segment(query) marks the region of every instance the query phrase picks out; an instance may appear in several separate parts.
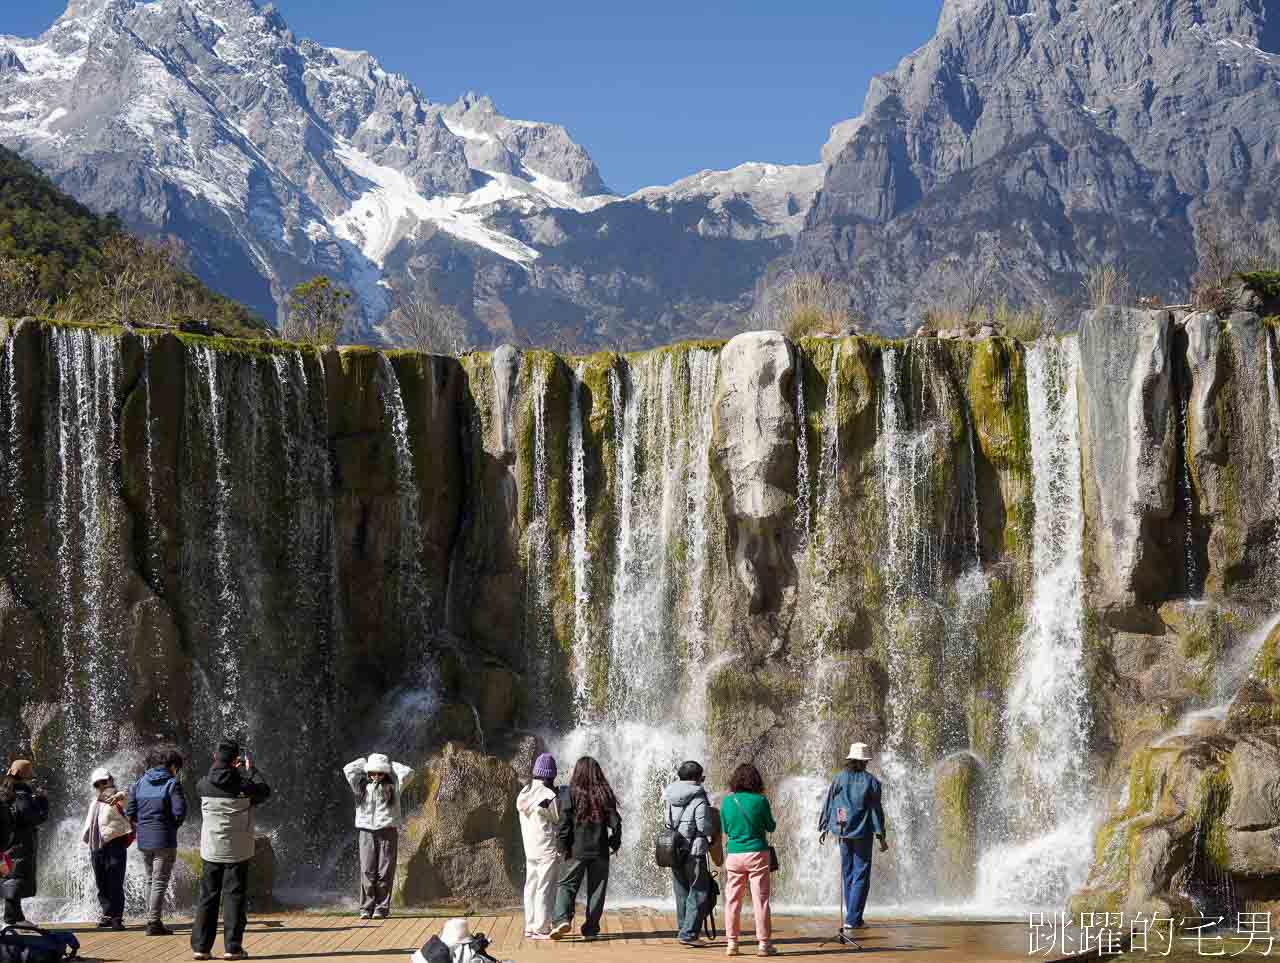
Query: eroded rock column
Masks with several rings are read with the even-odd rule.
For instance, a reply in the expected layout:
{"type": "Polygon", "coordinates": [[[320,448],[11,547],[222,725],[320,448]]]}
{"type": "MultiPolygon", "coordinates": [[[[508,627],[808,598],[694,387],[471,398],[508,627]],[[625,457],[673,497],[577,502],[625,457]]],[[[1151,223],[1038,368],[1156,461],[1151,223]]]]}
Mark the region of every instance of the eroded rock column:
{"type": "Polygon", "coordinates": [[[727,527],[729,560],[738,581],[749,598],[749,612],[754,615],[779,609],[785,589],[796,582],[790,542],[796,506],[796,422],[791,403],[791,383],[795,367],[791,346],[779,332],[752,332],[734,337],[721,352],[719,381],[715,399],[711,463],[719,488],[727,527]]]}

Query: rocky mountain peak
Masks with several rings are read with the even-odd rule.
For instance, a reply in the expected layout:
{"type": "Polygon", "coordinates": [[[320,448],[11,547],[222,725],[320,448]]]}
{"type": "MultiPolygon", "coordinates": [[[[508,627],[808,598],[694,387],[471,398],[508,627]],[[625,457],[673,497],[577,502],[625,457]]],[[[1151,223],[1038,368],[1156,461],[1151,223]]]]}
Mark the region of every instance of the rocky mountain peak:
{"type": "Polygon", "coordinates": [[[1195,264],[1193,224],[1198,208],[1217,199],[1260,203],[1279,175],[1274,160],[1280,153],[1280,59],[1267,49],[1280,18],[1280,0],[1179,0],[1163,4],[1107,0],[945,0],[934,37],[870,84],[861,116],[835,125],[822,155],[827,170],[799,247],[800,262],[852,278],[850,297],[869,315],[908,324],[918,319],[929,282],[945,288],[944,271],[963,272],[998,252],[1012,296],[1040,303],[1073,296],[1088,265],[1105,256],[1124,257],[1137,283],[1162,297],[1178,297],[1195,264]]]}

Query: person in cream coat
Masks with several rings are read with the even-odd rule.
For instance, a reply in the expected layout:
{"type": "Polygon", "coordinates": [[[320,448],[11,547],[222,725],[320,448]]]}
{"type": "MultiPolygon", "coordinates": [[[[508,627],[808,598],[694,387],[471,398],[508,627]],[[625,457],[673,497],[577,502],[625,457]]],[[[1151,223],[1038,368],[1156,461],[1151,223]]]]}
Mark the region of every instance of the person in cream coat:
{"type": "Polygon", "coordinates": [[[550,753],[538,755],[533,766],[530,782],[519,793],[516,804],[519,817],[526,859],[526,881],[524,893],[525,936],[535,939],[549,939],[551,923],[561,862],[557,845],[557,828],[560,817],[557,795],[554,786],[557,773],[556,761],[550,753]]]}
{"type": "Polygon", "coordinates": [[[399,830],[403,821],[401,797],[402,781],[414,771],[403,764],[393,762],[384,754],[374,753],[365,758],[357,759],[346,765],[343,771],[355,798],[355,824],[359,837],[359,868],[361,884],[360,919],[386,919],[390,914],[390,906],[396,870],[399,830]]]}

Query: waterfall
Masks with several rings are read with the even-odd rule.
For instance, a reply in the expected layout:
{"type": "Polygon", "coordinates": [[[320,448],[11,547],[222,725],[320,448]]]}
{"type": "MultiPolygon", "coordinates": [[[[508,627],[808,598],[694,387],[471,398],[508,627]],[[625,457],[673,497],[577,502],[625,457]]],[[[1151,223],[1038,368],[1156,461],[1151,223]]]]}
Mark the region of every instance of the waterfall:
{"type": "Polygon", "coordinates": [[[812,514],[809,455],[807,431],[808,423],[806,402],[803,358],[797,357],[794,380],[794,403],[797,426],[797,506],[798,510],[797,525],[801,546],[807,550],[811,538],[812,514]]]}
{"type": "Polygon", "coordinates": [[[571,483],[572,541],[574,588],[574,632],[573,651],[575,699],[578,717],[583,719],[590,709],[589,701],[590,635],[588,623],[589,614],[591,570],[588,549],[588,531],[585,452],[582,414],[584,365],[579,364],[574,373],[571,400],[569,430],[571,483]]]}
{"type": "MultiPolygon", "coordinates": [[[[1268,404],[1267,456],[1269,471],[1269,490],[1271,494],[1270,517],[1280,520],[1280,387],[1276,384],[1280,376],[1280,370],[1277,366],[1276,349],[1277,333],[1272,329],[1264,327],[1263,332],[1267,348],[1267,368],[1265,374],[1267,384],[1268,404]]],[[[1274,576],[1280,583],[1280,524],[1277,524],[1272,540],[1271,551],[1274,576]]]]}
{"type": "Polygon", "coordinates": [[[1035,512],[1032,551],[1033,580],[1025,628],[1005,711],[1006,747],[1003,763],[1003,795],[1017,810],[1010,813],[1010,841],[984,854],[979,869],[979,893],[997,905],[1042,907],[1057,904],[1087,874],[1092,834],[1088,798],[1088,755],[1087,682],[1083,661],[1083,514],[1077,385],[1079,360],[1075,339],[1043,339],[1028,349],[1027,370],[1035,512]]]}
{"type": "Polygon", "coordinates": [[[8,445],[7,474],[8,490],[12,499],[11,514],[11,540],[16,549],[20,520],[24,518],[22,484],[22,441],[19,430],[20,407],[17,378],[16,341],[10,337],[6,354],[6,391],[8,403],[8,445]]]}
{"type": "Polygon", "coordinates": [[[548,494],[548,463],[546,429],[546,399],[548,372],[544,366],[533,368],[533,398],[534,434],[530,515],[526,524],[525,645],[529,655],[530,697],[530,717],[538,723],[545,723],[551,710],[550,684],[554,669],[551,660],[551,648],[554,644],[551,616],[551,541],[548,494]]]}
{"type": "Polygon", "coordinates": [[[423,615],[419,566],[422,551],[421,534],[418,518],[418,490],[410,440],[410,426],[397,373],[386,355],[378,354],[379,374],[383,389],[381,396],[394,446],[397,491],[399,500],[398,595],[405,632],[416,632],[421,623],[418,617],[423,615]]]}
{"type": "Polygon", "coordinates": [[[672,395],[672,359],[669,355],[647,358],[630,371],[629,390],[622,414],[622,436],[618,455],[620,490],[617,494],[620,518],[610,632],[610,716],[619,721],[656,722],[663,716],[674,680],[674,654],[671,648],[668,579],[668,542],[675,522],[671,471],[679,438],[675,429],[672,395]]]}
{"type": "Polygon", "coordinates": [[[238,641],[238,625],[241,613],[241,604],[231,556],[228,514],[233,495],[227,439],[227,411],[220,392],[218,353],[210,346],[202,345],[192,349],[190,356],[196,365],[195,389],[198,393],[198,415],[201,431],[196,434],[207,439],[209,459],[213,469],[212,488],[213,521],[212,528],[212,551],[216,583],[213,589],[214,607],[212,627],[216,665],[212,667],[217,675],[216,690],[208,693],[215,703],[213,711],[218,718],[207,720],[217,728],[208,734],[216,738],[223,734],[245,734],[244,713],[241,701],[241,657],[238,641]]]}
{"type": "MultiPolygon", "coordinates": [[[[716,352],[696,349],[645,356],[609,372],[609,399],[614,411],[616,532],[613,550],[614,574],[607,616],[609,699],[599,714],[589,713],[582,724],[553,743],[565,771],[581,754],[595,755],[612,781],[634,844],[625,846],[613,864],[611,889],[625,899],[645,899],[669,892],[670,874],[653,866],[650,840],[663,821],[660,794],[684,759],[700,759],[704,750],[705,680],[717,663],[707,661],[705,576],[712,533],[710,447],[713,402],[718,368],[716,352]],[[681,659],[689,663],[682,695],[681,659]]],[[[578,465],[580,403],[575,397],[569,432],[574,465],[578,465]]],[[[575,548],[575,578],[579,578],[578,557],[588,564],[585,544],[575,548]]],[[[587,522],[575,514],[575,531],[587,522]]]]}
{"type": "Polygon", "coordinates": [[[704,595],[708,546],[710,534],[711,480],[710,450],[712,439],[714,397],[718,374],[718,357],[711,351],[694,351],[687,356],[689,375],[687,442],[689,463],[686,507],[687,559],[686,566],[688,585],[684,632],[687,662],[693,667],[692,680],[696,690],[705,688],[705,673],[701,672],[707,652],[707,627],[704,595]]]}
{"type": "Polygon", "coordinates": [[[62,614],[61,635],[66,672],[72,684],[67,730],[69,743],[66,754],[73,767],[68,775],[78,781],[93,767],[93,759],[112,748],[117,738],[117,727],[111,723],[112,711],[123,702],[127,679],[122,664],[124,652],[120,628],[115,623],[114,575],[121,565],[118,550],[121,519],[113,467],[117,457],[117,432],[113,414],[119,373],[117,341],[82,329],[58,329],[51,334],[50,350],[57,387],[49,417],[58,430],[56,462],[49,465],[55,488],[57,555],[62,614]]]}

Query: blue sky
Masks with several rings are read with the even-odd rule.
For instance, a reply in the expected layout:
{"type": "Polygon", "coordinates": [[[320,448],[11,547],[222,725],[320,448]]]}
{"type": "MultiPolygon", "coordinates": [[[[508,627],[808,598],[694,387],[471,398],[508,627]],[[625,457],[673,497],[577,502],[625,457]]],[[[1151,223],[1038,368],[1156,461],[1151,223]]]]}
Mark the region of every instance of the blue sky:
{"type": "MultiPolygon", "coordinates": [[[[611,188],[622,191],[668,182],[703,168],[726,168],[748,160],[813,163],[832,123],[859,114],[870,76],[891,67],[932,35],[942,0],[771,0],[651,0],[626,4],[615,0],[523,0],[277,0],[276,4],[296,34],[330,45],[369,50],[391,69],[405,73],[434,101],[450,101],[469,89],[489,95],[506,116],[563,123],[596,160],[611,188]]],[[[2,4],[0,32],[32,36],[63,12],[66,0],[26,0],[2,4]]]]}

